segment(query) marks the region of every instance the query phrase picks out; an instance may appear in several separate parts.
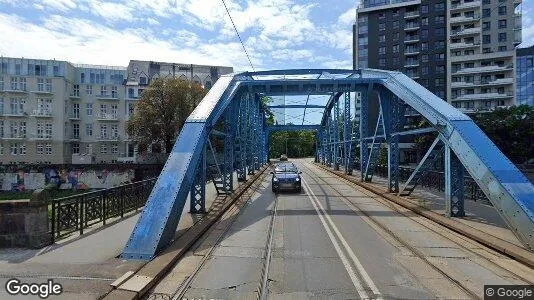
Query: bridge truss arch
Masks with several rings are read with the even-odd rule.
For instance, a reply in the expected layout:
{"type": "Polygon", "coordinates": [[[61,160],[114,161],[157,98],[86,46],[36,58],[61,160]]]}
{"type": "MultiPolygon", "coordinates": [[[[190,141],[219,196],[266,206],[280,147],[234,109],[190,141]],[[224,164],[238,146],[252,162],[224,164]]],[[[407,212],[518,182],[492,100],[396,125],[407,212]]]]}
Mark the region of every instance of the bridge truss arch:
{"type": "Polygon", "coordinates": [[[174,237],[181,214],[189,197],[191,213],[205,213],[205,186],[208,175],[207,159],[214,162],[210,177],[219,193],[230,193],[233,189],[233,173],[237,173],[238,180],[245,180],[268,162],[268,137],[270,132],[278,130],[313,130],[317,132],[316,161],[352,173],[354,167],[360,168],[362,181],[371,181],[381,148],[387,149],[388,171],[388,191],[402,195],[409,194],[432,164],[444,159],[445,191],[448,216],[464,216],[463,200],[464,196],[463,173],[468,172],[520,240],[529,248],[534,247],[534,187],[527,179],[499,150],[475,124],[470,118],[400,72],[366,69],[358,70],[312,69],[247,72],[222,76],[188,118],[151,193],[143,211],[123,251],[122,258],[148,260],[168,245],[174,237]],[[419,134],[435,132],[437,137],[406,182],[399,182],[399,141],[402,136],[419,134]],[[296,124],[270,125],[266,124],[266,109],[303,108],[305,117],[306,110],[317,109],[323,111],[321,121],[315,124],[296,124]],[[306,104],[269,105],[262,100],[264,96],[277,96],[282,95],[307,95],[306,104]],[[418,113],[431,124],[426,128],[405,130],[405,118],[411,113],[418,113]],[[309,103],[310,95],[324,95],[328,101],[320,105],[309,103]],[[222,140],[222,156],[215,155],[212,137],[222,140]]]}

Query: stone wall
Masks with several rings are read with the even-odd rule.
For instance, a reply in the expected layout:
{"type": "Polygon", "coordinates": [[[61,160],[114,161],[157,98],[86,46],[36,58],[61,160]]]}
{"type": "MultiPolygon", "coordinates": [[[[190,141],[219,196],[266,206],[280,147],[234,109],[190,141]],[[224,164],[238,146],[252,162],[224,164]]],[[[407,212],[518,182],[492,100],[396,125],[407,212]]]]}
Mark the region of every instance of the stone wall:
{"type": "Polygon", "coordinates": [[[40,248],[51,244],[52,241],[49,229],[47,196],[41,190],[34,192],[31,200],[22,200],[0,201],[0,248],[11,247],[40,248]]]}

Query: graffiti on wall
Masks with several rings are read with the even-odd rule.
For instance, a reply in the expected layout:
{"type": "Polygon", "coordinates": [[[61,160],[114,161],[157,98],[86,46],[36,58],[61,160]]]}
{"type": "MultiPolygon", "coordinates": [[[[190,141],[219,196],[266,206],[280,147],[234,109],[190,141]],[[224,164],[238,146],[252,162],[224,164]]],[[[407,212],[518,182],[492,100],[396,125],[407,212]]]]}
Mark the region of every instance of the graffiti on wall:
{"type": "Polygon", "coordinates": [[[132,182],[134,178],[134,170],[130,169],[117,171],[103,170],[92,170],[70,169],[48,168],[43,171],[38,173],[27,173],[22,170],[12,173],[6,173],[0,174],[0,184],[1,190],[8,191],[16,191],[33,190],[46,187],[52,185],[60,189],[74,189],[79,190],[108,188],[119,185],[132,182]]]}

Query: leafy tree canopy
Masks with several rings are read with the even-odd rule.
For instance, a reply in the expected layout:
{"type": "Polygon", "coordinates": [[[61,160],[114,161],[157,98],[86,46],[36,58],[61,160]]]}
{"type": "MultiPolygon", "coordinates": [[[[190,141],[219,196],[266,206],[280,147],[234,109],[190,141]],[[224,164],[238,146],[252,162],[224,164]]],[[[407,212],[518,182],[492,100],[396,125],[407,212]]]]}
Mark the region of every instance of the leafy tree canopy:
{"type": "Polygon", "coordinates": [[[176,78],[153,79],[148,88],[143,91],[141,98],[138,102],[134,114],[127,123],[127,129],[128,134],[136,139],[143,148],[153,144],[163,144],[168,154],[171,151],[177,136],[189,115],[203,98],[207,94],[200,84],[176,78]]]}

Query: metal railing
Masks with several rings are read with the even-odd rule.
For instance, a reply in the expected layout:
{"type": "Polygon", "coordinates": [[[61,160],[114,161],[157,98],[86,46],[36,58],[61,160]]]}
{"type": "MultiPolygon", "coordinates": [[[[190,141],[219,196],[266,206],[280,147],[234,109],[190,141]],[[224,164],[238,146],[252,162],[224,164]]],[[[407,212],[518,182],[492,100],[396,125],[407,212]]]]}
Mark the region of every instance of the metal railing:
{"type": "Polygon", "coordinates": [[[111,219],[123,218],[127,213],[138,209],[144,206],[153,187],[157,178],[154,178],[106,189],[51,200],[49,207],[49,213],[52,242],[76,232],[82,235],[86,229],[99,223],[106,226],[106,222],[111,219]]]}

